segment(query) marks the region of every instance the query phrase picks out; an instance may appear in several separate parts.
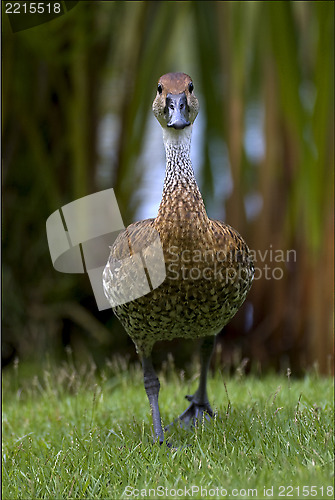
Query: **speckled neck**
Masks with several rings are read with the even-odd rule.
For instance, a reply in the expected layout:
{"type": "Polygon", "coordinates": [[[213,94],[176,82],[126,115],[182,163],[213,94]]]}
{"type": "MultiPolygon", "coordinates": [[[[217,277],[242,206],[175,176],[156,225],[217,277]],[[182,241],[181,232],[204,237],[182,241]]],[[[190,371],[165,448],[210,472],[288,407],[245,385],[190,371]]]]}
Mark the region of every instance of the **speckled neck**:
{"type": "Polygon", "coordinates": [[[165,219],[173,220],[190,219],[196,217],[200,219],[207,219],[207,216],[203,200],[196,181],[190,157],[190,149],[192,129],[192,125],[182,130],[168,129],[163,129],[163,137],[166,154],[166,170],[162,198],[158,213],[157,219],[162,222],[165,219]]]}

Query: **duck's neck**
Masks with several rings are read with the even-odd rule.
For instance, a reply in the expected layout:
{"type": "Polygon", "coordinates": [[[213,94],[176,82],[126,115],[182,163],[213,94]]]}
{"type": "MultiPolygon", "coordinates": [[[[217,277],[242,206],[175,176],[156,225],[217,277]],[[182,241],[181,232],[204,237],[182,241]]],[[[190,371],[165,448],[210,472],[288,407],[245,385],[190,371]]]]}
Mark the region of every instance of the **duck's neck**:
{"type": "Polygon", "coordinates": [[[174,219],[178,220],[183,219],[190,219],[192,214],[200,218],[207,218],[205,207],[201,194],[197,185],[190,157],[190,148],[192,129],[191,125],[182,130],[168,129],[163,129],[163,137],[166,154],[166,168],[162,199],[158,213],[158,219],[174,219]]]}

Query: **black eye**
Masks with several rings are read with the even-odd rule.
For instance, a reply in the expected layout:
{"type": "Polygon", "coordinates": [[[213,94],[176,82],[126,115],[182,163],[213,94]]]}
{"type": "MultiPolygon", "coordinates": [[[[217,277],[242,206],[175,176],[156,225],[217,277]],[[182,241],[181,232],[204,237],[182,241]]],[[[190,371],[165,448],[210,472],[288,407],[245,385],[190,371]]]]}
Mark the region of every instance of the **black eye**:
{"type": "Polygon", "coordinates": [[[159,82],[158,85],[157,89],[159,94],[162,94],[163,87],[162,86],[159,82]]]}
{"type": "Polygon", "coordinates": [[[188,86],[189,91],[191,94],[194,88],[193,84],[191,81],[188,86]]]}

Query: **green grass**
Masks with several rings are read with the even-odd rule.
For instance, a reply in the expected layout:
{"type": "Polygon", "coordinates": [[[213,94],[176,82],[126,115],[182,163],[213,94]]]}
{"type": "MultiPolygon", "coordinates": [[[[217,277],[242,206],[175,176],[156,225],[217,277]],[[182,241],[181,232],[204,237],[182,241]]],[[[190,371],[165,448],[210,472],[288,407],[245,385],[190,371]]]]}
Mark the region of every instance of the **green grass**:
{"type": "MultiPolygon", "coordinates": [[[[333,380],[313,374],[301,379],[274,375],[261,377],[245,376],[239,372],[235,376],[227,377],[218,372],[209,380],[210,399],[218,413],[217,418],[191,431],[176,429],[169,437],[177,449],[152,444],[150,415],[139,366],[131,367],[119,361],[107,363],[103,373],[97,374],[94,365],[76,368],[71,361],[60,366],[46,365],[40,375],[32,378],[25,375],[25,366],[18,365],[3,374],[3,460],[2,483],[3,499],[72,498],[140,498],[145,494],[151,498],[207,498],[221,498],[269,498],[273,487],[272,497],[305,498],[333,498],[333,380]]],[[[185,394],[196,389],[197,377],[187,380],[168,365],[160,375],[161,381],[160,405],[164,424],[168,423],[186,408],[185,394]]]]}

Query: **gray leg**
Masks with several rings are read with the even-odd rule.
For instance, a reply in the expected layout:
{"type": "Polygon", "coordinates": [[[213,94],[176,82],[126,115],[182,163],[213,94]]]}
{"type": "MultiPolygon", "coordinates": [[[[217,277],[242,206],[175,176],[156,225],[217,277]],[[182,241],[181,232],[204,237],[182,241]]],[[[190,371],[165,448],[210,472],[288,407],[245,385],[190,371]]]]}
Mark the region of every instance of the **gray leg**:
{"type": "Polygon", "coordinates": [[[154,370],[152,363],[151,357],[142,357],[142,365],[144,377],[144,384],[145,388],[149,401],[151,409],[154,431],[156,440],[159,440],[159,443],[162,444],[164,440],[164,434],[162,426],[161,421],[160,413],[158,403],[158,397],[160,386],[158,378],[154,370]]]}
{"type": "Polygon", "coordinates": [[[184,425],[194,424],[198,420],[202,420],[204,415],[207,419],[213,416],[213,411],[209,403],[207,393],[207,378],[209,366],[215,342],[215,337],[206,337],[202,342],[200,354],[201,368],[199,385],[197,390],[192,396],[188,395],[186,397],[191,403],[189,407],[177,418],[184,425]]]}
{"type": "MultiPolygon", "coordinates": [[[[201,368],[199,385],[197,390],[193,396],[186,396],[186,399],[200,406],[208,406],[210,409],[207,393],[207,381],[208,371],[212,355],[215,342],[215,337],[206,337],[203,341],[201,347],[200,354],[200,358],[201,368]]],[[[210,414],[212,414],[212,410],[210,410],[210,414]]]]}

